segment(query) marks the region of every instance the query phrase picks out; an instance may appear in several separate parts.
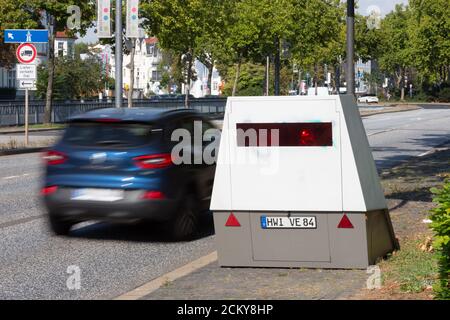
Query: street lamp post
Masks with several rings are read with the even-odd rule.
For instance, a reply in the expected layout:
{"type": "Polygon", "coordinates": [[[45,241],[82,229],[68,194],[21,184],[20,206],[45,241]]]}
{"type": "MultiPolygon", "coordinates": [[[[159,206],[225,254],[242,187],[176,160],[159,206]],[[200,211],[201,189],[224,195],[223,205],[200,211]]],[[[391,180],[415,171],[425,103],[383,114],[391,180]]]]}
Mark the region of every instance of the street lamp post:
{"type": "Polygon", "coordinates": [[[347,0],[347,67],[346,74],[347,90],[347,94],[355,95],[355,81],[354,58],[354,31],[355,9],[354,0],[347,0]]]}
{"type": "Polygon", "coordinates": [[[122,0],[116,0],[115,21],[115,104],[116,108],[122,108],[123,104],[123,100],[122,85],[123,83],[122,78],[123,62],[122,33],[122,0]]]}

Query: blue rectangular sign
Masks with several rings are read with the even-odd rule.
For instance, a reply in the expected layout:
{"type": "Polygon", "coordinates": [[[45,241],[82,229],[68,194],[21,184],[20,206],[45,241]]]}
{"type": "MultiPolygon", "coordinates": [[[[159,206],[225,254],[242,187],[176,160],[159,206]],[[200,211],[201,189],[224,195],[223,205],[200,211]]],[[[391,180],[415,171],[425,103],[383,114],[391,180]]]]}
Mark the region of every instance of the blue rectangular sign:
{"type": "Polygon", "coordinates": [[[4,32],[4,43],[48,43],[49,33],[48,35],[48,30],[44,29],[36,30],[23,30],[5,29],[4,32]]]}

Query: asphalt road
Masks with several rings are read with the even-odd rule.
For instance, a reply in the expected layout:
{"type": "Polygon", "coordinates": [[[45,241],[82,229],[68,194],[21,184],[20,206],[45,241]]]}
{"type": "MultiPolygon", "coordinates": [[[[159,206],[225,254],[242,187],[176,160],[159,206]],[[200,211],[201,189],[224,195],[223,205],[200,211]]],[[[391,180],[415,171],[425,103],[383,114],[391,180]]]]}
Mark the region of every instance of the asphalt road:
{"type": "MultiPolygon", "coordinates": [[[[0,157],[0,299],[107,299],[115,297],[202,256],[214,251],[214,238],[210,229],[206,228],[202,239],[188,243],[170,243],[157,229],[146,226],[115,226],[107,224],[87,224],[79,226],[68,238],[54,236],[49,232],[38,195],[41,178],[41,162],[38,154],[21,155],[0,157]],[[81,271],[81,290],[69,290],[66,284],[69,275],[66,269],[71,266],[78,266],[81,271]]],[[[385,168],[396,164],[412,156],[417,156],[450,139],[450,109],[429,109],[372,116],[364,120],[378,168],[385,168]]]]}

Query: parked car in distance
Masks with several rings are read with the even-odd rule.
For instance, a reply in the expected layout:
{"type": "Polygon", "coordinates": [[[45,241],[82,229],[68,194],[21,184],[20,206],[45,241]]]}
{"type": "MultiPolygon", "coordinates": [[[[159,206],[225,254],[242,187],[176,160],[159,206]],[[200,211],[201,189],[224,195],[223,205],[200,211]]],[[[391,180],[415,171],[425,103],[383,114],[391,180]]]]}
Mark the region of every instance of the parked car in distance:
{"type": "Polygon", "coordinates": [[[200,228],[200,212],[208,210],[211,195],[215,170],[215,165],[199,164],[187,164],[175,165],[171,154],[173,147],[180,143],[172,141],[172,132],[180,127],[188,130],[192,138],[194,133],[194,121],[201,121],[203,132],[214,127],[202,114],[190,109],[172,110],[152,108],[135,108],[131,109],[101,109],[71,118],[61,139],[44,154],[43,158],[46,163],[45,180],[41,193],[47,210],[51,229],[58,235],[67,235],[74,224],[90,220],[121,222],[147,221],[160,223],[175,240],[193,239],[200,228]]]}
{"type": "Polygon", "coordinates": [[[361,103],[368,103],[366,104],[375,103],[379,103],[379,100],[377,96],[365,95],[367,96],[362,96],[358,98],[358,102],[361,103]]]}

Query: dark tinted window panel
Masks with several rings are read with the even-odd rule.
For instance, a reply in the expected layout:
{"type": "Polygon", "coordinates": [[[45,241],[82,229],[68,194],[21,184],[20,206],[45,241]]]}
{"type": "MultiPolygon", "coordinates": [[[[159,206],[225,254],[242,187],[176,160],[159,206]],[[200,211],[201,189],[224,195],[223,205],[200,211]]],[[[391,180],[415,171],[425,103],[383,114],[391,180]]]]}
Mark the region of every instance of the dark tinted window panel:
{"type": "Polygon", "coordinates": [[[242,123],[236,125],[237,131],[237,143],[238,147],[289,147],[304,147],[329,146],[333,146],[332,131],[332,123],[242,123]]]}
{"type": "Polygon", "coordinates": [[[74,145],[82,146],[115,147],[134,147],[144,145],[158,140],[162,134],[160,129],[147,124],[134,123],[92,122],[74,122],[69,125],[63,137],[64,142],[74,145]]]}

